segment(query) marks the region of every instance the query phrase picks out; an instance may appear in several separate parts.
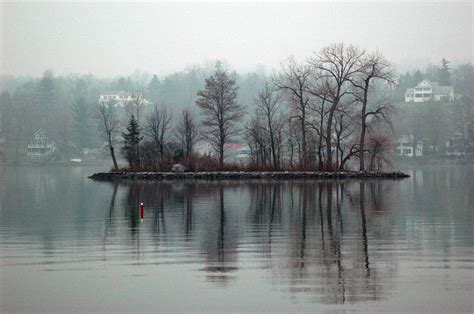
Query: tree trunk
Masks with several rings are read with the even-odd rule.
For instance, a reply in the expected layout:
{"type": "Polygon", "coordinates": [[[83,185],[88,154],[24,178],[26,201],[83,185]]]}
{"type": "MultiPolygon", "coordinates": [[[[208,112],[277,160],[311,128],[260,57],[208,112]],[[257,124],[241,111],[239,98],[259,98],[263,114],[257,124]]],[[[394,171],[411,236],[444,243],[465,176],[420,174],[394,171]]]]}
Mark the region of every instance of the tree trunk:
{"type": "Polygon", "coordinates": [[[306,169],[308,165],[307,164],[307,159],[306,142],[306,131],[304,126],[304,122],[302,122],[302,140],[301,145],[302,157],[303,169],[306,169]]]}
{"type": "Polygon", "coordinates": [[[118,171],[118,167],[115,155],[114,149],[112,145],[110,143],[109,145],[110,153],[111,155],[114,167],[114,170],[118,171]]]}
{"type": "Polygon", "coordinates": [[[318,166],[319,170],[322,170],[324,167],[323,145],[323,135],[324,127],[323,114],[322,114],[324,111],[324,103],[323,106],[321,110],[321,114],[319,128],[318,150],[318,152],[319,165],[318,166]]]}
{"type": "Polygon", "coordinates": [[[319,161],[318,170],[322,170],[324,166],[323,163],[322,145],[322,140],[320,140],[318,148],[318,157],[319,161]]]}
{"type": "Polygon", "coordinates": [[[274,137],[273,130],[269,115],[267,115],[268,120],[267,118],[270,133],[271,149],[272,156],[273,160],[273,164],[274,170],[277,170],[279,168],[278,165],[278,161],[276,155],[276,151],[274,137]]]}
{"type": "Polygon", "coordinates": [[[293,163],[294,151],[294,146],[292,143],[290,146],[290,154],[289,158],[290,168],[293,169],[294,167],[293,163]]]}
{"type": "Polygon", "coordinates": [[[364,160],[365,137],[367,125],[366,124],[366,109],[368,93],[369,83],[369,79],[365,81],[364,97],[363,100],[361,116],[361,131],[359,145],[359,156],[360,164],[359,171],[365,171],[365,158],[364,160]]]}
{"type": "Polygon", "coordinates": [[[222,142],[220,143],[219,152],[219,169],[221,170],[223,169],[224,161],[224,143],[222,142]]]}
{"type": "Polygon", "coordinates": [[[163,132],[162,130],[162,135],[160,137],[159,149],[160,157],[160,161],[163,161],[164,157],[164,141],[163,132]]]}
{"type": "Polygon", "coordinates": [[[364,158],[365,140],[366,127],[365,118],[365,110],[363,110],[363,114],[364,116],[362,119],[361,132],[359,146],[359,156],[360,162],[359,171],[365,171],[365,162],[364,158]]]}
{"type": "Polygon", "coordinates": [[[332,138],[331,134],[332,130],[332,122],[334,114],[334,112],[337,106],[338,102],[334,102],[330,110],[327,123],[326,132],[326,150],[327,154],[326,158],[326,170],[332,170],[333,165],[332,164],[332,138]]]}
{"type": "Polygon", "coordinates": [[[302,103],[302,112],[301,121],[302,141],[302,151],[303,159],[302,157],[303,163],[303,169],[307,169],[308,165],[307,164],[307,158],[306,131],[306,124],[305,109],[302,103]]]}

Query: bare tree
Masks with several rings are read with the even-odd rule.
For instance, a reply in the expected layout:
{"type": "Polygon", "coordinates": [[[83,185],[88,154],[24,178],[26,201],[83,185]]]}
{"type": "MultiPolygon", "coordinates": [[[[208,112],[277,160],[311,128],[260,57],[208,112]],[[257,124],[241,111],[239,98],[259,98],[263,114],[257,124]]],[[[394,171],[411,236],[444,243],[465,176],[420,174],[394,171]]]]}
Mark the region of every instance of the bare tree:
{"type": "Polygon", "coordinates": [[[166,106],[162,105],[161,106],[155,105],[155,107],[151,114],[147,116],[146,135],[150,137],[157,147],[161,161],[165,156],[165,149],[167,144],[170,140],[170,124],[172,116],[166,106]]]}
{"type": "Polygon", "coordinates": [[[119,126],[119,122],[115,115],[114,109],[112,105],[102,102],[95,109],[93,116],[98,122],[99,130],[101,132],[102,136],[107,142],[114,167],[114,170],[118,171],[118,167],[114,149],[115,139],[119,126]]]}
{"type": "Polygon", "coordinates": [[[360,124],[359,149],[360,153],[359,160],[360,161],[359,170],[364,172],[365,168],[365,160],[364,155],[365,147],[365,140],[368,123],[368,118],[378,118],[380,117],[388,120],[390,106],[385,104],[368,112],[369,94],[374,87],[373,82],[378,80],[391,85],[395,84],[393,70],[391,66],[380,53],[377,52],[372,54],[362,56],[359,60],[359,70],[354,80],[350,80],[355,88],[354,95],[357,102],[361,103],[360,124]]]}
{"type": "Polygon", "coordinates": [[[217,68],[214,74],[205,80],[205,88],[197,93],[199,99],[195,102],[201,109],[204,117],[202,123],[206,130],[203,135],[210,143],[214,149],[219,155],[219,165],[222,170],[224,162],[224,147],[227,142],[240,131],[236,124],[242,119],[244,112],[243,107],[236,102],[237,92],[238,87],[235,85],[235,81],[229,77],[228,73],[224,70],[217,68]]]}
{"type": "Polygon", "coordinates": [[[310,63],[317,74],[317,82],[311,90],[312,94],[330,103],[326,125],[325,135],[326,145],[326,168],[330,170],[333,168],[332,154],[333,152],[332,138],[334,114],[344,97],[351,94],[350,85],[351,80],[353,80],[355,75],[360,71],[360,58],[366,53],[353,45],[344,45],[342,42],[337,44],[333,44],[324,48],[312,58],[310,59],[310,63]]]}
{"type": "Polygon", "coordinates": [[[312,111],[310,122],[307,122],[311,128],[315,133],[317,138],[316,149],[318,157],[318,167],[320,170],[324,168],[324,156],[325,154],[323,150],[325,143],[325,123],[327,119],[329,103],[323,99],[319,99],[319,101],[316,100],[312,102],[311,106],[308,108],[312,111]]]}
{"type": "Polygon", "coordinates": [[[291,169],[294,169],[294,159],[295,151],[300,151],[300,138],[298,135],[298,127],[295,122],[295,121],[290,118],[286,121],[286,126],[284,129],[286,139],[289,165],[291,169]]]}
{"type": "Polygon", "coordinates": [[[335,114],[334,133],[335,140],[336,146],[335,145],[336,155],[336,162],[339,170],[343,170],[346,162],[353,156],[356,151],[356,149],[350,139],[355,130],[356,124],[354,121],[355,119],[354,108],[348,105],[338,109],[335,114]]]}
{"type": "Polygon", "coordinates": [[[264,127],[257,112],[252,118],[246,127],[246,137],[250,150],[251,164],[258,168],[263,167],[267,167],[268,165],[271,154],[268,151],[269,146],[267,142],[267,138],[264,132],[264,127]]]}
{"type": "Polygon", "coordinates": [[[262,116],[265,122],[262,127],[264,131],[268,136],[271,155],[273,167],[275,170],[280,168],[280,156],[282,140],[281,132],[283,125],[283,119],[280,108],[281,102],[281,96],[276,90],[272,89],[270,85],[266,82],[264,89],[260,91],[255,100],[256,106],[256,117],[262,116]]]}
{"type": "Polygon", "coordinates": [[[386,153],[390,151],[392,147],[392,144],[388,135],[383,133],[374,132],[369,135],[368,144],[368,149],[367,150],[369,154],[369,170],[373,171],[377,170],[381,170],[385,164],[390,164],[390,160],[386,157],[386,153]]]}
{"type": "Polygon", "coordinates": [[[180,118],[176,127],[176,135],[183,149],[186,158],[190,157],[192,154],[194,146],[199,138],[199,129],[194,115],[189,108],[184,108],[181,113],[180,118]]]}
{"type": "Polygon", "coordinates": [[[273,83],[276,87],[284,92],[291,109],[291,119],[295,119],[299,122],[301,135],[301,149],[302,153],[300,157],[302,165],[299,166],[308,167],[307,134],[307,122],[308,108],[310,104],[310,96],[307,92],[311,73],[310,67],[306,65],[297,63],[293,57],[291,57],[284,63],[282,63],[282,73],[273,79],[273,83]]]}

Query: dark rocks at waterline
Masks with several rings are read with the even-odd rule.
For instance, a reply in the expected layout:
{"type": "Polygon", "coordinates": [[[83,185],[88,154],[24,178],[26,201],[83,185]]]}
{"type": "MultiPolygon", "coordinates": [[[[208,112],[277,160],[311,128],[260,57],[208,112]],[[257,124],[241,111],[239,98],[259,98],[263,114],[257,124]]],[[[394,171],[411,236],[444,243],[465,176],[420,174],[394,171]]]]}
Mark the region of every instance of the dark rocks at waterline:
{"type": "Polygon", "coordinates": [[[117,180],[225,180],[269,179],[282,180],[305,179],[400,179],[409,177],[409,175],[401,172],[351,172],[347,171],[343,172],[326,172],[318,171],[314,172],[310,171],[286,172],[287,171],[275,172],[228,172],[223,171],[219,172],[131,172],[118,172],[96,173],[89,177],[94,180],[102,180],[106,181],[117,180]]]}

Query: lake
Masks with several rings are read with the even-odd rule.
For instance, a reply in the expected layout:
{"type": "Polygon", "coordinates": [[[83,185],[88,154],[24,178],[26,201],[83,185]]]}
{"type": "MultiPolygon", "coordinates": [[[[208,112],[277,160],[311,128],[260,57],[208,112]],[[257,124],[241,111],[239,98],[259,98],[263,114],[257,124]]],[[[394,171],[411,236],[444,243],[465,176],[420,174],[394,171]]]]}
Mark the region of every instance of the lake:
{"type": "Polygon", "coordinates": [[[86,177],[103,169],[90,167],[0,167],[0,312],[77,311],[281,311],[285,312],[306,311],[381,311],[474,312],[474,166],[425,166],[408,172],[411,178],[399,180],[282,181],[162,182],[94,182],[86,177]],[[140,221],[139,202],[145,203],[144,221],[140,221]]]}

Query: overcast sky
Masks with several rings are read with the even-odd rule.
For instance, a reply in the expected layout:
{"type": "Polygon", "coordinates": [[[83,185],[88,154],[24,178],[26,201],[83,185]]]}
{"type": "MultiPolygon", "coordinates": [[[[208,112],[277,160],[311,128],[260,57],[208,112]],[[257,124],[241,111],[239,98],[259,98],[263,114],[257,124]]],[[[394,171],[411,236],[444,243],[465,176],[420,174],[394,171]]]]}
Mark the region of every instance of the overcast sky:
{"type": "Polygon", "coordinates": [[[278,66],[281,61],[292,54],[299,58],[307,58],[314,51],[333,42],[343,41],[357,44],[364,48],[380,50],[393,62],[404,67],[417,64],[436,63],[444,57],[455,62],[473,61],[473,6],[472,2],[456,3],[335,3],[264,3],[255,4],[247,3],[147,3],[1,3],[1,74],[39,75],[46,69],[52,69],[56,74],[71,73],[92,73],[102,76],[129,74],[137,69],[162,75],[214,59],[225,59],[234,68],[241,71],[253,70],[259,63],[269,68],[278,66]]]}

